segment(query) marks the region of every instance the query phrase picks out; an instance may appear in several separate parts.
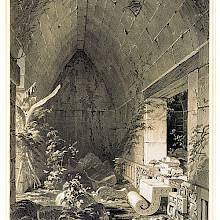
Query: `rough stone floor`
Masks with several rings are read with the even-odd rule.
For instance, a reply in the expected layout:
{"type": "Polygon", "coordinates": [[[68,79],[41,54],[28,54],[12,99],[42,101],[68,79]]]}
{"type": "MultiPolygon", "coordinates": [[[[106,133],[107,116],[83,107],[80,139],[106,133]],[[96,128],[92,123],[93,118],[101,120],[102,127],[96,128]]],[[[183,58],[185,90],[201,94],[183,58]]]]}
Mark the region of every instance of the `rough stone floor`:
{"type": "MultiPolygon", "coordinates": [[[[104,206],[105,206],[108,213],[109,213],[110,217],[111,220],[139,220],[137,219],[144,220],[167,220],[169,219],[167,215],[163,214],[157,214],[152,216],[146,217],[141,217],[135,213],[135,212],[130,206],[126,200],[118,200],[110,201],[112,200],[107,201],[103,201],[104,206]]],[[[23,200],[26,199],[30,200],[41,205],[48,206],[55,206],[55,201],[56,195],[60,192],[58,191],[52,191],[50,192],[46,190],[42,190],[38,189],[38,190],[32,192],[28,192],[24,194],[20,195],[17,196],[17,201],[23,200]]]]}

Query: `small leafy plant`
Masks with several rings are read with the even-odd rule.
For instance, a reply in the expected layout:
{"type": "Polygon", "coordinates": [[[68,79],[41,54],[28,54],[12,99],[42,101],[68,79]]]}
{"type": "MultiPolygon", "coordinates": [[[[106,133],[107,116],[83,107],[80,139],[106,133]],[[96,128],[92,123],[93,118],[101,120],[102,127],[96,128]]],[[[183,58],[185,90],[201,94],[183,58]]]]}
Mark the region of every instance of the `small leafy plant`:
{"type": "Polygon", "coordinates": [[[169,134],[173,137],[173,141],[172,148],[177,149],[177,148],[181,148],[185,149],[186,147],[184,142],[185,140],[185,135],[181,135],[177,134],[176,129],[172,129],[171,133],[169,134]]]}
{"type": "Polygon", "coordinates": [[[62,183],[64,180],[64,172],[67,171],[70,160],[75,158],[75,157],[78,152],[78,150],[73,146],[75,146],[77,142],[68,145],[65,140],[64,140],[58,135],[58,131],[54,129],[47,134],[48,141],[47,142],[47,149],[46,153],[47,157],[47,164],[48,170],[43,172],[48,173],[47,179],[44,183],[45,187],[50,190],[59,188],[62,183]]]}
{"type": "Polygon", "coordinates": [[[23,127],[17,120],[17,125],[19,128],[16,135],[17,148],[19,152],[20,160],[20,169],[18,173],[17,179],[18,183],[21,175],[26,175],[26,178],[29,179],[29,182],[33,182],[34,186],[41,186],[42,173],[45,168],[46,160],[45,150],[46,150],[45,144],[46,140],[46,135],[51,128],[50,128],[49,124],[45,123],[45,119],[46,115],[52,111],[50,109],[46,109],[42,107],[36,109],[28,123],[23,127]],[[31,175],[26,174],[29,169],[31,175]]]}
{"type": "Polygon", "coordinates": [[[84,203],[83,199],[81,198],[87,194],[87,189],[83,187],[83,186],[80,182],[81,177],[80,175],[76,175],[72,180],[67,182],[63,185],[63,189],[65,192],[65,196],[63,201],[69,209],[73,209],[76,210],[80,208],[80,205],[84,203]]]}
{"type": "Polygon", "coordinates": [[[63,189],[64,197],[62,200],[63,209],[62,214],[59,219],[67,219],[73,217],[79,219],[93,219],[94,209],[90,206],[95,203],[95,201],[92,196],[88,193],[89,187],[85,188],[80,182],[81,177],[78,173],[72,180],[68,181],[63,185],[63,189]]]}

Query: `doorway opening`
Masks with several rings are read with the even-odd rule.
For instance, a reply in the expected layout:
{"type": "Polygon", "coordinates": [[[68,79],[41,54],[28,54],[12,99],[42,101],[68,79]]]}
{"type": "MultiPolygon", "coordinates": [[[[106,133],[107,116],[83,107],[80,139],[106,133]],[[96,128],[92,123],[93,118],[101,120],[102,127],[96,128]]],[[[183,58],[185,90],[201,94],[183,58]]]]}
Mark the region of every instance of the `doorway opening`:
{"type": "Polygon", "coordinates": [[[187,91],[184,91],[168,99],[167,104],[168,109],[167,120],[167,147],[168,153],[167,151],[168,156],[177,157],[175,158],[179,159],[184,169],[185,172],[186,170],[187,158],[187,114],[188,110],[187,105],[188,99],[188,95],[187,91]]]}

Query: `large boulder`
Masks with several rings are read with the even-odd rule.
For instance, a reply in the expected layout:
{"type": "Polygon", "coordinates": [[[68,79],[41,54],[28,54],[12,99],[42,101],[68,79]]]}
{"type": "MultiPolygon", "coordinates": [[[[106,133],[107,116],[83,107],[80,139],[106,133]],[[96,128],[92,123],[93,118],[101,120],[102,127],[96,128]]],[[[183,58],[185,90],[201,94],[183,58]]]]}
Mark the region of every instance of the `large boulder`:
{"type": "Polygon", "coordinates": [[[94,190],[98,189],[100,186],[104,186],[106,185],[110,186],[114,186],[117,182],[115,174],[113,169],[109,162],[107,161],[102,162],[96,155],[92,153],[88,153],[85,157],[80,159],[75,169],[73,170],[77,173],[79,173],[83,176],[81,177],[85,177],[91,181],[94,190]]]}

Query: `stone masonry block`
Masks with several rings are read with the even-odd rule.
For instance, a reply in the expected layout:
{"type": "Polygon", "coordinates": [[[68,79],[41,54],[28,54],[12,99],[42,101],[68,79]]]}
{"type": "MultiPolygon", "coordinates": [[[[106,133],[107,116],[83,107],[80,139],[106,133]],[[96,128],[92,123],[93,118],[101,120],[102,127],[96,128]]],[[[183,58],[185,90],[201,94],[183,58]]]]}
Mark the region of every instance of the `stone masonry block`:
{"type": "Polygon", "coordinates": [[[145,29],[146,23],[144,15],[142,11],[140,13],[135,19],[132,25],[130,30],[128,30],[126,29],[128,37],[134,44],[138,44],[139,42],[138,40],[145,29]]]}
{"type": "Polygon", "coordinates": [[[109,27],[113,19],[114,19],[113,14],[114,6],[111,1],[107,1],[106,6],[106,7],[103,18],[103,23],[107,26],[109,27]]]}
{"type": "Polygon", "coordinates": [[[205,44],[207,45],[204,45],[199,52],[199,66],[203,66],[209,63],[209,43],[205,44]]]}
{"type": "Polygon", "coordinates": [[[50,20],[52,26],[58,19],[58,15],[56,9],[56,5],[55,1],[51,1],[48,6],[49,6],[46,11],[46,13],[48,17],[49,21],[50,20]]]}
{"type": "Polygon", "coordinates": [[[208,26],[209,25],[205,23],[208,22],[205,20],[209,20],[207,17],[206,19],[204,14],[193,26],[190,30],[191,34],[192,41],[195,48],[195,49],[197,48],[204,43],[209,39],[208,26]]]}
{"type": "Polygon", "coordinates": [[[167,124],[166,120],[165,120],[162,121],[154,119],[156,120],[145,120],[146,126],[144,134],[144,142],[155,142],[162,143],[166,142],[167,136],[167,124]]]}
{"type": "Polygon", "coordinates": [[[205,126],[209,124],[209,107],[202,107],[204,108],[199,108],[198,111],[198,125],[201,126],[205,126]]]}
{"type": "Polygon", "coordinates": [[[192,73],[188,74],[188,111],[196,111],[198,107],[198,70],[193,71],[192,73]]]}
{"type": "Polygon", "coordinates": [[[130,31],[132,23],[134,22],[135,18],[133,14],[130,10],[125,10],[121,18],[121,21],[120,21],[122,24],[125,30],[126,29],[128,31],[130,31]]]}
{"type": "Polygon", "coordinates": [[[174,39],[170,30],[168,26],[166,26],[161,30],[160,34],[159,34],[157,39],[161,54],[162,53],[163,53],[171,46],[174,41],[174,39]]]}
{"type": "Polygon", "coordinates": [[[147,27],[150,33],[152,38],[154,39],[158,34],[164,27],[167,23],[174,13],[175,9],[170,6],[172,5],[169,1],[166,1],[159,5],[158,9],[155,13],[155,14],[147,27]]]}
{"type": "Polygon", "coordinates": [[[187,30],[189,26],[185,23],[179,11],[177,11],[173,16],[169,22],[169,25],[168,23],[167,28],[171,31],[172,35],[172,37],[174,41],[179,38],[179,36],[187,30]]]}
{"type": "Polygon", "coordinates": [[[198,79],[199,83],[198,94],[198,107],[204,107],[209,105],[209,67],[208,65],[199,69],[199,75],[198,79]]]}
{"type": "Polygon", "coordinates": [[[198,19],[200,14],[199,10],[198,9],[194,3],[190,0],[186,0],[182,6],[180,10],[180,13],[182,17],[185,21],[186,22],[190,25],[194,24],[198,19]]]}
{"type": "Polygon", "coordinates": [[[155,142],[151,143],[145,143],[144,146],[144,165],[145,165],[151,161],[152,160],[158,160],[162,159],[162,158],[167,156],[167,147],[166,143],[158,143],[155,142]]]}
{"type": "Polygon", "coordinates": [[[188,30],[188,32],[181,36],[173,46],[173,50],[175,61],[175,63],[177,63],[181,61],[182,59],[188,55],[193,52],[194,49],[192,43],[190,32],[188,30]]]}
{"type": "Polygon", "coordinates": [[[143,10],[142,8],[144,14],[147,19],[148,22],[152,17],[159,6],[159,5],[158,1],[154,1],[148,0],[146,1],[144,1],[143,8],[143,10]]]}
{"type": "Polygon", "coordinates": [[[166,64],[164,68],[163,72],[165,72],[175,65],[175,62],[173,54],[172,47],[170,48],[166,51],[162,57],[164,63],[166,64]]]}
{"type": "Polygon", "coordinates": [[[67,6],[64,4],[63,5],[63,1],[55,1],[55,7],[56,13],[58,18],[60,19],[64,18],[69,11],[70,11],[69,7],[65,7],[67,6]]]}
{"type": "Polygon", "coordinates": [[[195,129],[198,124],[198,110],[193,110],[189,112],[188,111],[188,116],[187,131],[188,135],[187,140],[188,138],[188,143],[191,142],[191,138],[193,134],[194,129],[195,129]]]}
{"type": "Polygon", "coordinates": [[[87,0],[77,0],[77,4],[78,14],[79,16],[83,16],[86,15],[87,5],[87,0]]]}

